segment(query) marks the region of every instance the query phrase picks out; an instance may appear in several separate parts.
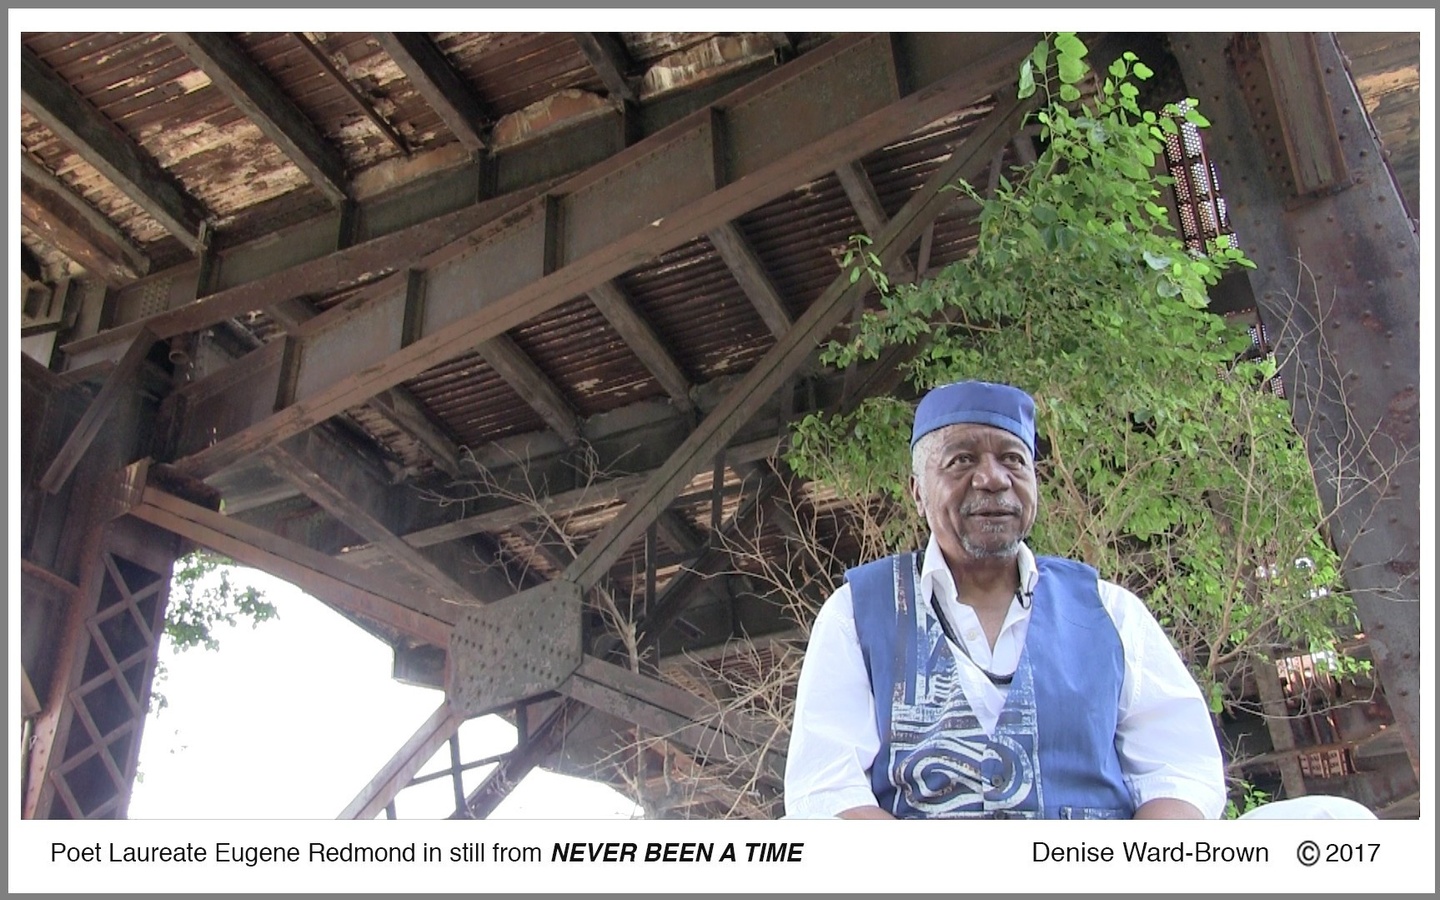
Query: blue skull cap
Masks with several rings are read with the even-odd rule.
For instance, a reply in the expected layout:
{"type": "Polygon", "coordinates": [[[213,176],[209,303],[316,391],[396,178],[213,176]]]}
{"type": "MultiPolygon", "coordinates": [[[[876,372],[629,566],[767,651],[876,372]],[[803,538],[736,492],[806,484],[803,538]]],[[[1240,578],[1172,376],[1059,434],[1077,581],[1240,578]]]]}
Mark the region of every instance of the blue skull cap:
{"type": "Polygon", "coordinates": [[[1028,448],[1033,459],[1036,452],[1034,401],[1026,392],[1009,385],[977,381],[964,381],[934,388],[923,397],[916,410],[910,449],[926,434],[949,425],[964,423],[982,424],[1004,430],[1018,437],[1028,448]]]}

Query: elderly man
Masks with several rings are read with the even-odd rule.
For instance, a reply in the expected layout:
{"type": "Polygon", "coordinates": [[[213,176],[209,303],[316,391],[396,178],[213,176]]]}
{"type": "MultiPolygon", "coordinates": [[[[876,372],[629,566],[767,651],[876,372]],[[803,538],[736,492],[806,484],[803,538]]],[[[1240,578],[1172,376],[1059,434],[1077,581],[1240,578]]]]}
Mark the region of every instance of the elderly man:
{"type": "Polygon", "coordinates": [[[1139,598],[1075,560],[1035,556],[1024,542],[1037,516],[1034,405],[1030,396],[1012,386],[972,381],[943,386],[928,393],[917,408],[912,439],[912,495],[932,534],[924,553],[904,553],[853,569],[816,618],[800,679],[785,781],[787,817],[1217,818],[1226,802],[1221,754],[1205,701],[1162,630],[1139,598]]]}

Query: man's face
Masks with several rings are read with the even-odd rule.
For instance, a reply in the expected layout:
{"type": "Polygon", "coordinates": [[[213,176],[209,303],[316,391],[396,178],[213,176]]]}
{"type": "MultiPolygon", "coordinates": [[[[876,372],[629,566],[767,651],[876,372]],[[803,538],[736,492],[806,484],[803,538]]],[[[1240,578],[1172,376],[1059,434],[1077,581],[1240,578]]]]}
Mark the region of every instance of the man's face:
{"type": "Polygon", "coordinates": [[[1037,491],[1033,460],[1027,446],[1017,437],[1004,430],[985,425],[964,423],[948,426],[938,431],[938,446],[922,462],[921,471],[911,481],[911,493],[948,561],[955,563],[980,560],[1013,559],[1036,519],[1037,491]]]}

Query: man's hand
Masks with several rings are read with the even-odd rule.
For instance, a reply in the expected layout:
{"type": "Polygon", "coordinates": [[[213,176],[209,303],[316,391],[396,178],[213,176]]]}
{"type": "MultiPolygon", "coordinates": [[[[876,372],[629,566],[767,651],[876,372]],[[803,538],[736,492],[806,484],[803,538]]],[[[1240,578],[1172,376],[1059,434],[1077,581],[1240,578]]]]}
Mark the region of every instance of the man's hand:
{"type": "Polygon", "coordinates": [[[877,806],[862,806],[845,810],[837,814],[837,818],[848,819],[893,820],[894,816],[877,806]]]}
{"type": "Polygon", "coordinates": [[[1200,810],[1188,802],[1171,798],[1156,798],[1141,805],[1136,811],[1133,818],[1137,819],[1204,819],[1205,817],[1200,810]]]}

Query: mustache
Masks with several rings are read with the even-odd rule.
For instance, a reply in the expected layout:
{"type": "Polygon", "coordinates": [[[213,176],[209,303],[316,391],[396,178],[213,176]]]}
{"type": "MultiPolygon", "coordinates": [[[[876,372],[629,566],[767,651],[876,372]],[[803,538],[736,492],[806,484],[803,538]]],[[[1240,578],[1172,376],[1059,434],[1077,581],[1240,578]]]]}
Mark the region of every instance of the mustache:
{"type": "Polygon", "coordinates": [[[999,513],[1019,516],[1023,511],[1021,504],[995,500],[990,501],[974,501],[963,504],[959,510],[962,515],[986,515],[999,513]]]}

